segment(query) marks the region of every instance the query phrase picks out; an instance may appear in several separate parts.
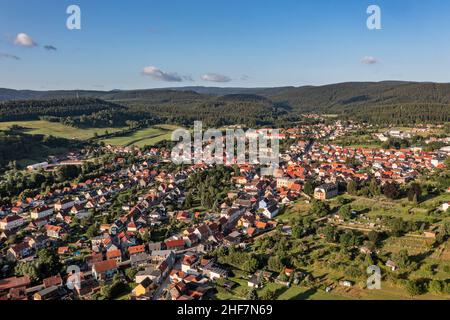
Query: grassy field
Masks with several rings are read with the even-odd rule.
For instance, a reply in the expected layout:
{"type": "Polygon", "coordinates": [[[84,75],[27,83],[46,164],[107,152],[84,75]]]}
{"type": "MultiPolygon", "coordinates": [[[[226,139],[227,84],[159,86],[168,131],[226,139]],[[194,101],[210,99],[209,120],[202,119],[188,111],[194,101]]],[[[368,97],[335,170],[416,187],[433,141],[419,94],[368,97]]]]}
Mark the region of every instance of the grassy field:
{"type": "MultiPolygon", "coordinates": [[[[344,300],[349,298],[347,298],[338,294],[331,293],[327,293],[323,290],[319,289],[302,287],[303,286],[293,285],[289,287],[272,282],[264,284],[263,288],[257,290],[258,294],[260,297],[268,290],[275,292],[276,300],[344,300]]],[[[237,284],[232,290],[226,290],[222,288],[218,288],[218,292],[215,297],[220,300],[245,300],[249,288],[247,284],[247,280],[245,279],[246,273],[236,269],[233,269],[234,277],[230,277],[229,279],[237,284]]]]}
{"type": "Polygon", "coordinates": [[[398,238],[394,237],[390,237],[383,242],[383,247],[382,251],[386,253],[396,253],[401,250],[406,249],[409,255],[417,255],[424,254],[432,250],[432,246],[434,242],[434,239],[421,238],[410,236],[404,236],[398,238]]]}
{"type": "Polygon", "coordinates": [[[379,216],[392,216],[399,217],[405,220],[415,220],[426,221],[433,218],[428,215],[428,210],[437,208],[442,203],[446,201],[450,201],[450,194],[443,194],[431,198],[417,205],[415,205],[406,199],[394,200],[390,200],[384,197],[370,198],[356,196],[342,195],[330,201],[331,207],[336,206],[339,198],[344,198],[350,200],[350,204],[351,208],[364,213],[368,216],[373,218],[379,216]]]}
{"type": "MultiPolygon", "coordinates": [[[[268,290],[275,292],[276,300],[408,300],[412,299],[421,300],[441,300],[448,299],[449,295],[437,295],[429,293],[412,298],[408,294],[405,289],[387,282],[383,282],[380,290],[375,290],[363,289],[357,284],[350,288],[337,286],[331,292],[327,293],[321,288],[315,287],[311,288],[297,285],[286,287],[280,284],[272,282],[264,284],[263,288],[257,290],[260,297],[268,290]]],[[[215,297],[220,300],[245,300],[249,288],[246,280],[241,278],[241,272],[234,270],[237,275],[228,279],[238,284],[231,290],[226,290],[222,288],[218,288],[218,292],[215,297]]],[[[315,277],[325,279],[331,276],[338,277],[334,270],[328,270],[315,268],[310,271],[315,277]]]]}
{"type": "MultiPolygon", "coordinates": [[[[448,300],[450,296],[445,294],[437,294],[427,293],[419,296],[411,297],[403,286],[394,284],[387,281],[382,281],[380,290],[372,290],[362,287],[363,282],[358,281],[351,288],[338,286],[328,293],[321,289],[312,289],[310,299],[315,300],[349,300],[347,299],[356,300],[435,300],[448,300]]],[[[340,272],[333,269],[326,268],[326,269],[315,266],[307,269],[316,278],[324,280],[322,284],[330,284],[329,279],[347,278],[340,272]]],[[[424,274],[420,274],[420,271],[417,271],[411,275],[412,279],[420,278],[424,274]]]]}
{"type": "Polygon", "coordinates": [[[350,289],[345,290],[339,289],[339,294],[346,296],[353,299],[364,300],[448,300],[448,295],[436,295],[427,293],[413,298],[403,288],[391,285],[387,283],[382,283],[380,290],[373,290],[363,289],[356,287],[356,286],[350,289]]]}
{"type": "Polygon", "coordinates": [[[308,214],[309,210],[311,207],[311,205],[302,200],[299,200],[285,208],[285,209],[281,214],[276,217],[276,220],[280,222],[288,222],[297,217],[300,217],[308,214]]]}
{"type": "Polygon", "coordinates": [[[25,128],[24,133],[35,134],[50,135],[63,138],[70,139],[74,139],[85,140],[94,137],[95,133],[99,135],[103,134],[107,131],[111,133],[123,130],[125,128],[93,128],[83,129],[67,126],[58,122],[40,121],[15,121],[11,122],[0,122],[0,130],[5,130],[13,125],[17,125],[25,128]]]}
{"type": "Polygon", "coordinates": [[[145,128],[137,131],[131,134],[124,136],[111,138],[102,140],[105,144],[124,146],[133,146],[142,147],[146,145],[153,145],[161,141],[171,139],[172,131],[178,128],[177,126],[167,125],[159,125],[148,128],[145,128]]]}
{"type": "MultiPolygon", "coordinates": [[[[0,122],[0,130],[4,130],[14,125],[20,126],[24,128],[24,132],[30,134],[35,134],[50,135],[62,138],[84,140],[92,138],[96,135],[103,135],[106,131],[112,133],[127,129],[126,127],[108,128],[89,128],[85,129],[70,127],[58,122],[40,121],[24,121],[0,122]]],[[[177,126],[169,125],[157,125],[152,127],[139,130],[131,134],[124,136],[101,140],[107,144],[125,146],[130,146],[132,145],[140,147],[147,145],[152,145],[161,141],[170,139],[171,137],[172,131],[178,128],[177,126]]]]}

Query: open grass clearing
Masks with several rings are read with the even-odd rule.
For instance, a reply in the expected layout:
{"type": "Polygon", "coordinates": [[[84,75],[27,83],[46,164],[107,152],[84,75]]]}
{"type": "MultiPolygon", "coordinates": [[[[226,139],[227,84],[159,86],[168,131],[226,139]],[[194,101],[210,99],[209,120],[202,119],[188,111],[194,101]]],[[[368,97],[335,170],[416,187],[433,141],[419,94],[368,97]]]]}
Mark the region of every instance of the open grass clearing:
{"type": "Polygon", "coordinates": [[[120,131],[127,128],[123,127],[115,128],[77,128],[65,125],[61,123],[57,122],[52,122],[41,120],[35,121],[20,121],[4,122],[0,122],[0,130],[4,130],[14,125],[17,125],[24,128],[23,132],[30,134],[39,134],[58,137],[68,139],[73,139],[84,140],[92,138],[96,135],[95,134],[101,135],[105,133],[105,131],[112,133],[120,131]]]}

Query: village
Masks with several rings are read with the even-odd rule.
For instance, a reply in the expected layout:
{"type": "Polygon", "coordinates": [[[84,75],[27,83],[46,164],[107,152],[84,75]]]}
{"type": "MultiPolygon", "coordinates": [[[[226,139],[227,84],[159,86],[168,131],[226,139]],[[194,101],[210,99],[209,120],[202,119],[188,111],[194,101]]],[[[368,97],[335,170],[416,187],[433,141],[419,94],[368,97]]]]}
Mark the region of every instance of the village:
{"type": "MultiPolygon", "coordinates": [[[[349,202],[374,197],[398,198],[402,191],[410,195],[408,187],[424,179],[424,173],[447,169],[449,149],[426,151],[417,146],[395,149],[350,147],[335,144],[335,140],[362,128],[360,124],[337,121],[330,123],[320,121],[316,124],[281,129],[279,137],[285,147],[280,154],[280,164],[270,177],[262,175],[259,164],[250,163],[220,166],[201,164],[176,166],[171,163],[169,147],[163,146],[141,149],[134,147],[97,146],[98,150],[85,151],[29,166],[28,171],[54,170],[60,166],[79,166],[92,160],[93,154],[108,155],[110,161],[102,163],[109,173],[80,182],[72,182],[63,188],[19,199],[0,208],[1,251],[0,264],[0,300],[118,299],[145,300],[197,300],[227,297],[256,299],[264,293],[265,298],[274,297],[274,292],[263,288],[269,282],[287,287],[317,280],[313,271],[300,267],[309,263],[275,256],[262,262],[254,257],[268,239],[330,239],[344,237],[337,230],[348,230],[344,234],[361,238],[348,246],[365,256],[374,257],[379,249],[374,241],[370,242],[371,234],[392,231],[392,221],[381,215],[371,215],[349,202]],[[197,186],[206,179],[213,182],[209,191],[197,186]],[[300,215],[296,206],[309,208],[300,215]],[[236,291],[236,286],[246,289],[236,291]]],[[[442,228],[450,202],[448,186],[446,192],[435,195],[439,200],[432,212],[442,212],[443,216],[425,224],[422,228],[407,230],[419,238],[434,241],[441,235],[441,248],[445,252],[448,233],[442,228]]],[[[356,286],[352,276],[322,283],[325,294],[334,291],[336,286],[346,288],[356,286]]],[[[392,272],[401,267],[402,262],[393,257],[379,262],[392,272]]],[[[417,204],[422,194],[412,192],[411,203],[417,204]]],[[[291,251],[298,246],[296,240],[287,240],[291,251]]],[[[395,132],[395,138],[407,139],[411,137],[395,132]]],[[[378,133],[373,139],[388,139],[378,133]]],[[[303,244],[311,250],[313,243],[303,244]]]]}

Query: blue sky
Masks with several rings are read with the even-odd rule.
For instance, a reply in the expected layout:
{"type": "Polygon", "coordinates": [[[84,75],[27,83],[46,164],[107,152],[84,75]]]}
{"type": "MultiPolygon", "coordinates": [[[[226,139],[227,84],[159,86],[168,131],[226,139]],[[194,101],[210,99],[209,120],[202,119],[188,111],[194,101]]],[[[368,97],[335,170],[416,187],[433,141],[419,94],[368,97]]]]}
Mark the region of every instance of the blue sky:
{"type": "Polygon", "coordinates": [[[450,2],[446,0],[371,0],[145,0],[116,1],[96,0],[71,1],[61,0],[0,0],[0,87],[43,90],[54,89],[89,89],[102,90],[202,85],[207,86],[240,86],[251,87],[317,85],[348,81],[404,80],[450,82],[450,2]],[[372,4],[380,5],[382,12],[382,30],[368,30],[366,26],[367,7],[372,4]],[[66,25],[66,9],[71,3],[81,7],[81,30],[67,30],[66,25]],[[18,33],[25,33],[36,45],[30,47],[14,44],[18,33]],[[362,63],[363,57],[371,57],[373,64],[362,63]],[[45,50],[46,45],[53,46],[57,50],[45,50]]]}

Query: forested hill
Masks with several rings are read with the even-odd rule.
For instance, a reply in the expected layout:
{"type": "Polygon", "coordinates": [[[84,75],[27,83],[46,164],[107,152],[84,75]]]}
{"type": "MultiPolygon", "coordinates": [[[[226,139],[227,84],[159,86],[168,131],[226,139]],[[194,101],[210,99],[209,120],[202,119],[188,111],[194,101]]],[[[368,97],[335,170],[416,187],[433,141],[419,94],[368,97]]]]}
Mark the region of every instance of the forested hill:
{"type": "Polygon", "coordinates": [[[116,103],[126,107],[133,112],[134,117],[156,117],[164,121],[174,121],[185,125],[195,118],[202,120],[206,117],[214,124],[227,124],[232,121],[245,120],[250,116],[245,113],[245,109],[267,113],[256,115],[246,123],[270,122],[274,120],[294,118],[302,113],[308,112],[333,113],[348,118],[387,123],[445,122],[450,120],[450,84],[386,81],[384,82],[353,82],[316,86],[266,88],[237,88],[193,87],[139,90],[90,91],[77,90],[73,91],[39,91],[0,89],[0,100],[35,99],[83,98],[88,97],[116,103]],[[214,114],[224,118],[214,120],[214,114]],[[244,110],[244,114],[236,114],[244,110]]]}
{"type": "Polygon", "coordinates": [[[197,98],[202,96],[198,93],[190,90],[177,91],[170,89],[158,89],[136,90],[123,90],[101,91],[76,90],[46,91],[17,90],[0,88],[0,101],[17,100],[39,100],[62,99],[91,98],[95,98],[105,100],[142,100],[159,102],[165,100],[175,100],[197,98]]]}
{"type": "Polygon", "coordinates": [[[334,111],[339,111],[343,108],[362,105],[370,105],[374,106],[400,104],[443,104],[450,105],[450,84],[422,83],[396,82],[380,82],[376,83],[345,83],[314,87],[314,86],[294,88],[284,88],[279,90],[267,89],[266,93],[259,93],[275,101],[287,101],[293,108],[303,110],[316,109],[333,112],[334,111]]]}
{"type": "Polygon", "coordinates": [[[36,120],[43,116],[56,117],[78,116],[89,115],[104,110],[116,111],[125,109],[123,106],[97,99],[91,98],[81,98],[77,99],[62,99],[40,100],[20,100],[4,102],[0,102],[0,119],[3,121],[28,120],[36,120]]]}
{"type": "Polygon", "coordinates": [[[142,100],[158,102],[183,100],[187,99],[192,100],[198,99],[202,100],[207,96],[220,96],[235,95],[234,99],[240,95],[247,99],[249,95],[261,96],[276,102],[285,102],[295,109],[303,110],[310,109],[332,109],[354,105],[364,105],[368,104],[375,105],[405,103],[450,104],[450,84],[426,83],[391,81],[383,82],[352,82],[318,86],[259,88],[228,88],[206,87],[187,87],[164,89],[130,90],[96,91],[77,90],[67,91],[41,91],[0,89],[0,101],[11,100],[44,99],[74,98],[81,97],[91,97],[106,100],[142,100]]]}

